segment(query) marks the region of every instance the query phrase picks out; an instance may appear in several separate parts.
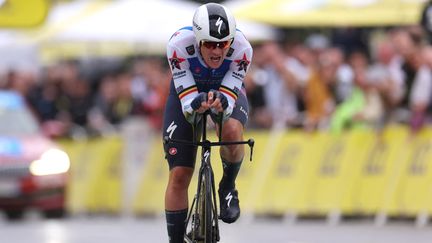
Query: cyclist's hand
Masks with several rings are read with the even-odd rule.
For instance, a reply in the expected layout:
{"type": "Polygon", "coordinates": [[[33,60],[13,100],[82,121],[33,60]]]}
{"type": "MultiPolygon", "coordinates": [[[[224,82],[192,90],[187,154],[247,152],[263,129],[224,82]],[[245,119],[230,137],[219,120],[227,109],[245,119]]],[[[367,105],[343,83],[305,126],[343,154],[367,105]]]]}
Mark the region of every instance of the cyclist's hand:
{"type": "Polygon", "coordinates": [[[210,108],[214,111],[219,112],[219,113],[224,111],[228,106],[228,101],[225,95],[220,92],[221,91],[214,90],[210,90],[208,94],[208,104],[210,108]]]}
{"type": "Polygon", "coordinates": [[[203,92],[202,92],[198,94],[191,103],[191,107],[195,112],[202,113],[203,113],[210,108],[209,107],[207,100],[207,94],[203,92]]]}

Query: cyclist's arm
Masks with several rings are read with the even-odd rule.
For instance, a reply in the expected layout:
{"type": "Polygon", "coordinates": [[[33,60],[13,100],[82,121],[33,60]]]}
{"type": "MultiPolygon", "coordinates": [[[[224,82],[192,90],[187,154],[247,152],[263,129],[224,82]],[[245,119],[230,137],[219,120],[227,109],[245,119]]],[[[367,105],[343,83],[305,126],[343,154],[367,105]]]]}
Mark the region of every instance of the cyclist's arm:
{"type": "Polygon", "coordinates": [[[235,103],[242,88],[243,82],[247,71],[249,67],[252,60],[252,55],[253,51],[249,43],[240,50],[234,51],[232,58],[232,62],[229,70],[224,77],[221,84],[219,91],[227,97],[228,103],[228,107],[224,111],[224,119],[228,118],[231,114],[233,110],[235,103]]]}
{"type": "Polygon", "coordinates": [[[167,54],[168,62],[170,66],[173,78],[174,85],[178,96],[181,102],[182,109],[183,113],[188,120],[190,119],[194,120],[190,117],[194,114],[191,104],[192,100],[198,95],[198,92],[196,84],[192,74],[189,68],[190,65],[187,59],[188,56],[183,52],[182,48],[177,47],[175,44],[170,42],[167,48],[167,54]]]}

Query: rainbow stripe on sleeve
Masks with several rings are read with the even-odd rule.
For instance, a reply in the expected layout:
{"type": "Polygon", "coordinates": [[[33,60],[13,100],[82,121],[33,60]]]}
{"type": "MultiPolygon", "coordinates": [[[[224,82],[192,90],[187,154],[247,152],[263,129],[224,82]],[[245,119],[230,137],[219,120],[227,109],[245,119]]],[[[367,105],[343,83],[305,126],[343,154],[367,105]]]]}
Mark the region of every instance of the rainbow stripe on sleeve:
{"type": "Polygon", "coordinates": [[[221,92],[229,96],[233,99],[236,100],[238,98],[238,94],[233,90],[225,86],[223,86],[221,85],[219,89],[221,92]]]}
{"type": "Polygon", "coordinates": [[[194,86],[191,86],[185,89],[178,93],[179,98],[181,99],[190,94],[194,92],[197,92],[198,90],[196,85],[192,85],[194,86]]]}

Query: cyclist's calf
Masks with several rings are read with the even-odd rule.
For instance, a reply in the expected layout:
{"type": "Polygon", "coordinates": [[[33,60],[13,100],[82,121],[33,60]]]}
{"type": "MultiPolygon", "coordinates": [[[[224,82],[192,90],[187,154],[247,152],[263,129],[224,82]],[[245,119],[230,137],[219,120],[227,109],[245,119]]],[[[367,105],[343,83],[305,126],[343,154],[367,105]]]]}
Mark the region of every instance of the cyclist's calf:
{"type": "MultiPolygon", "coordinates": [[[[222,131],[222,141],[239,141],[243,140],[243,126],[237,119],[230,118],[224,123],[222,131]]],[[[231,145],[227,146],[221,146],[221,157],[231,162],[241,161],[244,155],[244,145],[231,145]]]]}
{"type": "Polygon", "coordinates": [[[170,171],[169,180],[166,192],[165,202],[165,206],[167,210],[175,210],[184,209],[188,207],[188,193],[187,195],[189,185],[192,177],[193,172],[192,168],[185,167],[181,167],[177,166],[170,171]]]}

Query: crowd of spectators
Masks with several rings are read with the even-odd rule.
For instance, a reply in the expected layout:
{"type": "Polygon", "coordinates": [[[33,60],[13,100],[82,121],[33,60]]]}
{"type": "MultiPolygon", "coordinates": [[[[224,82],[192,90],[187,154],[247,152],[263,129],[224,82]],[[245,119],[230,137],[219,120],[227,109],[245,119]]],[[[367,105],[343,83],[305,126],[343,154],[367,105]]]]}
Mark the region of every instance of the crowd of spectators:
{"type": "MultiPolygon", "coordinates": [[[[283,41],[269,41],[253,43],[254,51],[253,61],[245,81],[249,101],[251,106],[249,128],[268,129],[275,127],[303,129],[307,131],[328,130],[337,133],[349,128],[378,129],[391,122],[408,124],[414,133],[427,123],[431,115],[432,87],[432,49],[420,27],[402,27],[385,29],[364,35],[361,30],[349,28],[335,30],[330,36],[321,33],[310,34],[301,39],[295,38],[291,39],[287,33],[283,41]]],[[[60,137],[80,134],[91,135],[102,135],[115,131],[124,120],[133,116],[141,117],[148,120],[155,129],[161,129],[163,111],[171,79],[171,73],[165,57],[146,56],[117,61],[103,66],[101,59],[91,62],[79,60],[62,61],[45,67],[37,73],[14,70],[10,70],[0,77],[0,88],[16,90],[24,96],[39,120],[45,132],[51,136],[60,137]]]]}
{"type": "Polygon", "coordinates": [[[51,137],[102,136],[118,131],[119,125],[130,117],[141,117],[145,119],[156,129],[161,129],[162,111],[169,88],[170,74],[163,59],[159,57],[140,57],[126,60],[119,60],[111,61],[103,60],[83,61],[71,60],[63,61],[44,67],[38,74],[22,71],[11,70],[0,80],[1,88],[14,90],[22,94],[26,99],[28,104],[39,121],[44,132],[51,137]]]}
{"type": "Polygon", "coordinates": [[[414,133],[426,124],[431,115],[430,111],[432,98],[432,48],[424,37],[423,30],[417,26],[398,28],[391,28],[368,34],[366,39],[358,35],[359,31],[354,29],[343,29],[330,37],[322,35],[310,35],[305,41],[292,43],[288,42],[282,45],[272,41],[255,45],[253,65],[247,78],[246,83],[253,108],[251,114],[251,119],[254,126],[268,128],[273,126],[297,128],[302,128],[308,131],[327,130],[338,133],[348,128],[379,129],[389,123],[401,123],[409,125],[414,133]]]}

